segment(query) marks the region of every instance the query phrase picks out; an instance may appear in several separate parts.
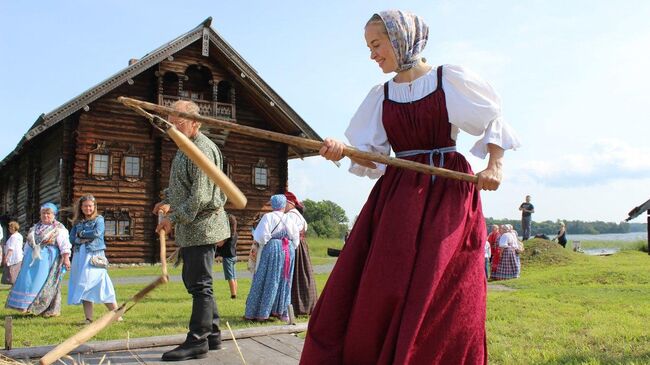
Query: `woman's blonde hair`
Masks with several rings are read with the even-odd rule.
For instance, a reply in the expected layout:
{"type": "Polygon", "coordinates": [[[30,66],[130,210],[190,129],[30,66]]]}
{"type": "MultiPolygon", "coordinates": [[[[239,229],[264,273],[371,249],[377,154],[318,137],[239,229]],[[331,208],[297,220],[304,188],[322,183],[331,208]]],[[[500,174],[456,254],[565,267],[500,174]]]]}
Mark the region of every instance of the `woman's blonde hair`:
{"type": "Polygon", "coordinates": [[[73,224],[75,224],[82,220],[86,219],[85,215],[81,209],[82,203],[86,201],[92,201],[94,205],[94,209],[92,214],[89,219],[92,220],[98,216],[98,207],[94,196],[90,194],[87,194],[80,197],[75,203],[74,215],[72,221],[73,224]]]}
{"type": "Polygon", "coordinates": [[[20,226],[16,221],[10,221],[8,224],[8,228],[14,230],[14,232],[17,232],[19,230],[20,226]]]}

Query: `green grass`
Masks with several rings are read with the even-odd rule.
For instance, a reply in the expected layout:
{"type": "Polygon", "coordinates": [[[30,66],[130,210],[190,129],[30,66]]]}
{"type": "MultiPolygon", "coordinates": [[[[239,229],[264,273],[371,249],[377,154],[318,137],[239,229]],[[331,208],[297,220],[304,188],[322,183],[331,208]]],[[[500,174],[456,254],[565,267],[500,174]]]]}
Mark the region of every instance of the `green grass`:
{"type": "MultiPolygon", "coordinates": [[[[496,282],[516,290],[508,292],[488,291],[487,332],[490,364],[650,364],[650,269],[650,255],[630,249],[611,256],[589,256],[571,251],[551,242],[534,239],[526,242],[526,250],[522,257],[522,275],[520,279],[496,282]]],[[[101,340],[185,333],[192,302],[181,283],[171,283],[158,289],[126,314],[125,321],[112,325],[94,339],[101,340]]],[[[4,309],[0,310],[2,316],[10,315],[14,316],[14,347],[59,343],[80,329],[83,315],[81,306],[63,306],[62,317],[48,319],[23,315],[4,309]]],[[[221,317],[234,328],[260,325],[242,320],[246,296],[250,286],[250,279],[239,279],[239,299],[230,300],[226,281],[215,280],[215,291],[221,317]]],[[[340,247],[340,241],[314,240],[309,240],[313,260],[332,260],[325,256],[326,247],[340,247]]],[[[121,300],[141,289],[144,285],[119,285],[116,290],[121,300]]],[[[124,269],[124,276],[146,272],[141,268],[110,269],[112,277],[124,269]]],[[[329,275],[316,275],[318,290],[322,289],[329,275]]],[[[1,287],[0,302],[5,303],[7,292],[6,285],[1,287]]],[[[105,312],[104,307],[96,306],[95,318],[105,312]]],[[[298,317],[299,322],[306,322],[308,317],[298,317]]],[[[267,323],[278,325],[280,321],[267,323]]]]}
{"type": "Polygon", "coordinates": [[[522,256],[522,278],[498,283],[517,289],[512,292],[490,291],[488,295],[488,344],[491,364],[650,364],[650,327],[647,322],[650,316],[650,273],[648,269],[650,258],[646,253],[629,250],[610,256],[590,256],[565,250],[559,246],[543,240],[531,240],[526,242],[527,249],[522,256]]]}
{"type": "Polygon", "coordinates": [[[327,256],[327,248],[333,248],[340,249],[343,245],[343,241],[339,239],[327,239],[315,237],[308,237],[307,239],[309,247],[310,254],[313,265],[317,265],[333,263],[337,260],[335,258],[327,256]]]}

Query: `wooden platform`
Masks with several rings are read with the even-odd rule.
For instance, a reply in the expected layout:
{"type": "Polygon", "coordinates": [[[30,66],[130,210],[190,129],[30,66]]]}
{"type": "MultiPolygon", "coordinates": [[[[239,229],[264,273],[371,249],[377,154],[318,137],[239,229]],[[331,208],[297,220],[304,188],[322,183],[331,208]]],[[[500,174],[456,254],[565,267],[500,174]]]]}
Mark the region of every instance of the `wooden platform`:
{"type": "MultiPolygon", "coordinates": [[[[186,334],[177,335],[94,342],[89,342],[80,346],[70,354],[71,358],[64,358],[55,364],[71,364],[95,365],[100,363],[107,365],[109,360],[111,365],[124,364],[170,364],[161,360],[162,354],[174,348],[185,340],[186,334]]],[[[304,341],[297,334],[307,331],[307,323],[299,323],[295,325],[285,325],[242,328],[233,331],[234,336],[248,365],[259,364],[298,364],[304,341]]],[[[203,359],[175,362],[179,364],[244,364],[229,331],[222,329],[222,349],[209,352],[207,357],[203,359]]],[[[0,350],[0,354],[11,358],[29,363],[43,356],[54,348],[54,346],[39,346],[41,347],[19,348],[8,350],[0,350]]]]}
{"type": "MultiPolygon", "coordinates": [[[[247,365],[267,365],[271,364],[282,365],[298,364],[304,340],[292,334],[280,334],[245,338],[237,341],[247,365]]],[[[100,363],[105,354],[102,364],[107,364],[109,360],[111,365],[124,364],[171,364],[167,362],[162,362],[161,357],[164,352],[172,349],[176,346],[136,349],[129,351],[120,351],[101,353],[72,355],[78,364],[82,362],[87,365],[100,363]]],[[[222,349],[209,352],[208,357],[202,359],[174,362],[174,364],[211,365],[215,364],[219,365],[226,364],[230,365],[243,364],[240,356],[232,340],[223,341],[222,349]]],[[[64,364],[74,364],[71,360],[61,359],[64,364]]]]}

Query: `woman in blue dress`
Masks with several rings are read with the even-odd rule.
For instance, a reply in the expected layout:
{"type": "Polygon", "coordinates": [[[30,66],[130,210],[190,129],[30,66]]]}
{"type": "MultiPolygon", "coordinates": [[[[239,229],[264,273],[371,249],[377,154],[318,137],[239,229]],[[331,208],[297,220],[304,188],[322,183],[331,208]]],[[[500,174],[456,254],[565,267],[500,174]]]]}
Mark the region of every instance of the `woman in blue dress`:
{"type": "Polygon", "coordinates": [[[46,203],[40,207],[40,221],[30,229],[27,238],[22,266],[15,283],[11,290],[7,299],[6,307],[47,317],[54,317],[60,315],[61,297],[61,283],[65,268],[70,269],[70,243],[68,237],[68,231],[56,218],[58,209],[53,203],[46,203]]]}
{"type": "Polygon", "coordinates": [[[253,232],[253,238],[259,245],[256,267],[250,291],[246,304],[245,319],[262,321],[267,320],[272,316],[285,321],[289,321],[288,307],[291,302],[291,288],[294,265],[295,251],[299,242],[299,232],[292,220],[286,219],[284,212],[286,204],[286,197],[282,194],[271,196],[271,206],[274,211],[264,215],[253,232]]]}
{"type": "Polygon", "coordinates": [[[68,304],[73,305],[83,304],[86,323],[92,322],[93,316],[93,303],[104,303],[110,311],[117,309],[115,290],[107,270],[108,263],[104,251],[106,247],[104,239],[104,217],[98,214],[95,198],[91,195],[83,195],[75,206],[75,212],[73,220],[73,227],[70,232],[70,240],[73,245],[73,257],[69,283],[68,304]]]}

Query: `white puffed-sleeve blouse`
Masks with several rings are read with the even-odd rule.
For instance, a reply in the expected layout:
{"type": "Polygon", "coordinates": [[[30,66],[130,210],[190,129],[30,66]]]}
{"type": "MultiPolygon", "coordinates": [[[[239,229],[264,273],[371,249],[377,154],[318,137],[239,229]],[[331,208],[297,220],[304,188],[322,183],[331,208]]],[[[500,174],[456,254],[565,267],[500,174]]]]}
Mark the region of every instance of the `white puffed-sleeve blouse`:
{"type": "MultiPolygon", "coordinates": [[[[470,152],[481,159],[488,154],[487,144],[492,143],[506,150],[520,147],[519,139],[514,131],[502,118],[500,97],[489,83],[471,71],[456,65],[443,65],[442,84],[445,95],[449,121],[452,125],[451,138],[456,140],[460,129],[474,136],[482,136],[475,144],[470,152]]],[[[384,97],[383,84],[373,87],[353,117],[345,133],[351,145],[362,151],[380,153],[389,156],[391,149],[382,121],[382,104],[384,97]]],[[[397,83],[392,80],[389,81],[389,99],[401,103],[419,100],[433,92],[437,86],[437,67],[433,67],[428,73],[409,83],[397,83]]],[[[378,164],[376,169],[371,169],[352,163],[349,171],[357,175],[377,178],[384,174],[385,165],[378,164]]]]}

